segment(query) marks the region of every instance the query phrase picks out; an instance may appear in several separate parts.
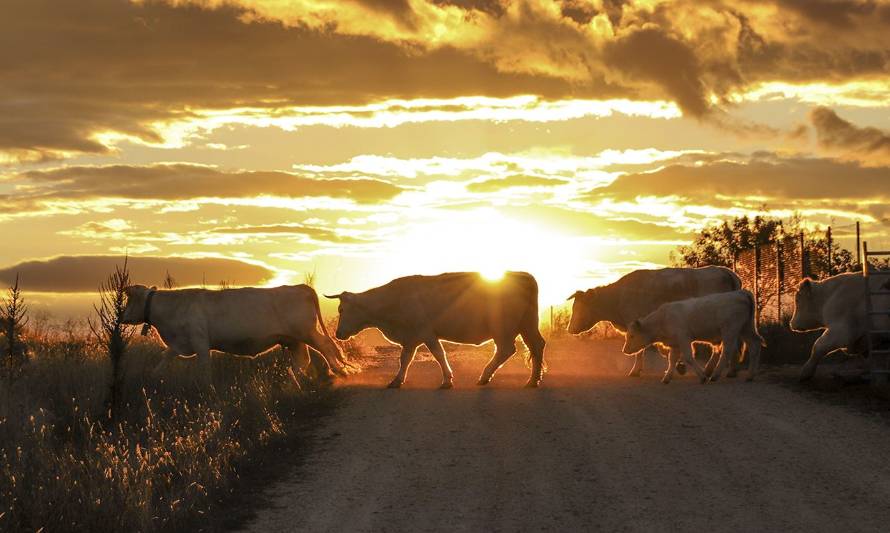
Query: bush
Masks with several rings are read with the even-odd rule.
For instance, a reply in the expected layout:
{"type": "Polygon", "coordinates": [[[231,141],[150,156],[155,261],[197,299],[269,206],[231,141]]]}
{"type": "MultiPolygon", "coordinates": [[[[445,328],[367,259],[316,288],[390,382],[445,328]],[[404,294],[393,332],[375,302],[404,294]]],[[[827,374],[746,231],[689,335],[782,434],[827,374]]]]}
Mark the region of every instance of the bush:
{"type": "Polygon", "coordinates": [[[137,338],[130,344],[122,361],[121,414],[111,423],[106,410],[112,366],[103,349],[85,335],[59,331],[39,341],[30,339],[34,356],[16,381],[0,384],[0,530],[97,531],[143,531],[186,528],[212,511],[219,498],[232,492],[242,466],[261,449],[294,435],[308,411],[324,405],[330,394],[300,394],[286,373],[289,364],[278,350],[255,359],[240,359],[225,355],[213,357],[214,386],[219,393],[201,393],[191,384],[197,367],[193,361],[177,361],[161,382],[148,377],[162,348],[150,339],[137,338]]]}
{"type": "Polygon", "coordinates": [[[770,364],[803,364],[809,357],[812,346],[816,339],[821,335],[820,331],[800,333],[791,331],[787,324],[779,323],[770,323],[759,326],[759,332],[767,343],[767,347],[763,349],[761,358],[762,362],[770,364]]]}

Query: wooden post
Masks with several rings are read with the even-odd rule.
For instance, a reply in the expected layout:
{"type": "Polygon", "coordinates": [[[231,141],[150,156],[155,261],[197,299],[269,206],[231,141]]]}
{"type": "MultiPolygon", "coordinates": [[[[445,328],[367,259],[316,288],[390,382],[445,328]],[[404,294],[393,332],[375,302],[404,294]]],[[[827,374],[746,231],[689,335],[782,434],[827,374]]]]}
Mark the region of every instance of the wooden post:
{"type": "Polygon", "coordinates": [[[804,234],[802,230],[799,235],[800,259],[800,271],[802,279],[808,277],[808,273],[807,258],[805,252],[805,243],[804,234]]]}
{"type": "Polygon", "coordinates": [[[861,241],[860,226],[860,222],[856,220],[856,257],[857,265],[862,265],[861,256],[862,246],[861,241]]]}
{"type": "Polygon", "coordinates": [[[782,311],[782,303],[783,281],[782,276],[783,272],[782,263],[783,265],[782,248],[782,240],[778,239],[776,242],[776,254],[775,258],[776,266],[776,287],[777,293],[776,297],[777,307],[777,322],[781,324],[783,320],[782,311]]]}
{"type": "Polygon", "coordinates": [[[828,226],[826,234],[827,243],[827,247],[828,275],[829,277],[833,275],[832,256],[832,247],[833,243],[832,238],[831,226],[828,226]]]}
{"type": "Polygon", "coordinates": [[[760,323],[760,290],[759,286],[760,270],[760,246],[755,244],[754,292],[755,308],[755,322],[758,326],[760,323]]]}

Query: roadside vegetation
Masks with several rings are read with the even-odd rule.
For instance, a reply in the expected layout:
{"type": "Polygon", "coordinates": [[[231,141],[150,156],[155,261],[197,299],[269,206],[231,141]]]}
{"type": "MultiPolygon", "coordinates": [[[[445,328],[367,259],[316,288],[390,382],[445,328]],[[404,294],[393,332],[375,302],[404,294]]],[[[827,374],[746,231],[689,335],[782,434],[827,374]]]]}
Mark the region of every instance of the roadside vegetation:
{"type": "MultiPolygon", "coordinates": [[[[335,396],[317,376],[291,375],[290,361],[277,349],[255,359],[213,354],[213,390],[203,391],[195,385],[197,366],[188,360],[176,361],[161,375],[152,375],[163,347],[151,336],[134,335],[131,327],[120,324],[120,289],[128,282],[125,264],[102,285],[96,314],[91,321],[52,324],[45,316],[28,317],[24,291],[17,287],[2,300],[0,347],[4,373],[0,383],[0,531],[147,531],[208,528],[208,518],[236,491],[243,475],[269,455],[271,449],[299,441],[314,417],[332,407],[335,396]]],[[[347,345],[347,355],[358,355],[358,346],[347,345]]]]}

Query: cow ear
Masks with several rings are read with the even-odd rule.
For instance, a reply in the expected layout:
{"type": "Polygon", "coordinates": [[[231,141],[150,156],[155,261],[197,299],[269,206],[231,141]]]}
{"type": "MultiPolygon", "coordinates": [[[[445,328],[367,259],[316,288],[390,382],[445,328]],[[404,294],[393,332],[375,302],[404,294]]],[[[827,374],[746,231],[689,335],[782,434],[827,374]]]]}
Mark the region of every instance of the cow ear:
{"type": "Polygon", "coordinates": [[[630,325],[629,329],[640,330],[642,329],[642,325],[640,321],[636,318],[630,325]]]}
{"type": "Polygon", "coordinates": [[[810,278],[806,278],[801,282],[800,289],[809,291],[811,289],[812,285],[810,278]]]}
{"type": "Polygon", "coordinates": [[[578,290],[566,299],[568,300],[572,300],[584,294],[584,292],[580,290],[578,290]]]}
{"type": "Polygon", "coordinates": [[[159,288],[155,285],[154,285],[152,286],[151,286],[150,290],[155,291],[159,288]]]}

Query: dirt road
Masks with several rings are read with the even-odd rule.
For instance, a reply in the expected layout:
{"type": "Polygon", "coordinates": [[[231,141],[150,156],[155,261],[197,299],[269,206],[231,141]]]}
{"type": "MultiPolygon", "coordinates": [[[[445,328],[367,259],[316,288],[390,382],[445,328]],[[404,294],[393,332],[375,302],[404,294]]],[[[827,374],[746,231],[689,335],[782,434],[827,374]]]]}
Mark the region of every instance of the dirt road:
{"type": "Polygon", "coordinates": [[[848,409],[819,402],[774,383],[731,380],[702,386],[690,375],[663,386],[656,371],[638,380],[622,377],[629,363],[613,345],[553,344],[548,357],[552,369],[540,390],[521,389],[528,373],[519,357],[513,359],[486,389],[473,385],[484,359],[452,348],[457,388],[449,391],[434,390],[440,378],[434,361],[416,362],[403,390],[382,390],[396,369],[394,360],[349,381],[345,405],[318,429],[317,443],[306,465],[265,491],[272,505],[260,510],[247,529],[254,531],[296,530],[317,531],[654,531],[677,530],[759,531],[887,531],[890,525],[890,429],[885,422],[848,409]]]}

